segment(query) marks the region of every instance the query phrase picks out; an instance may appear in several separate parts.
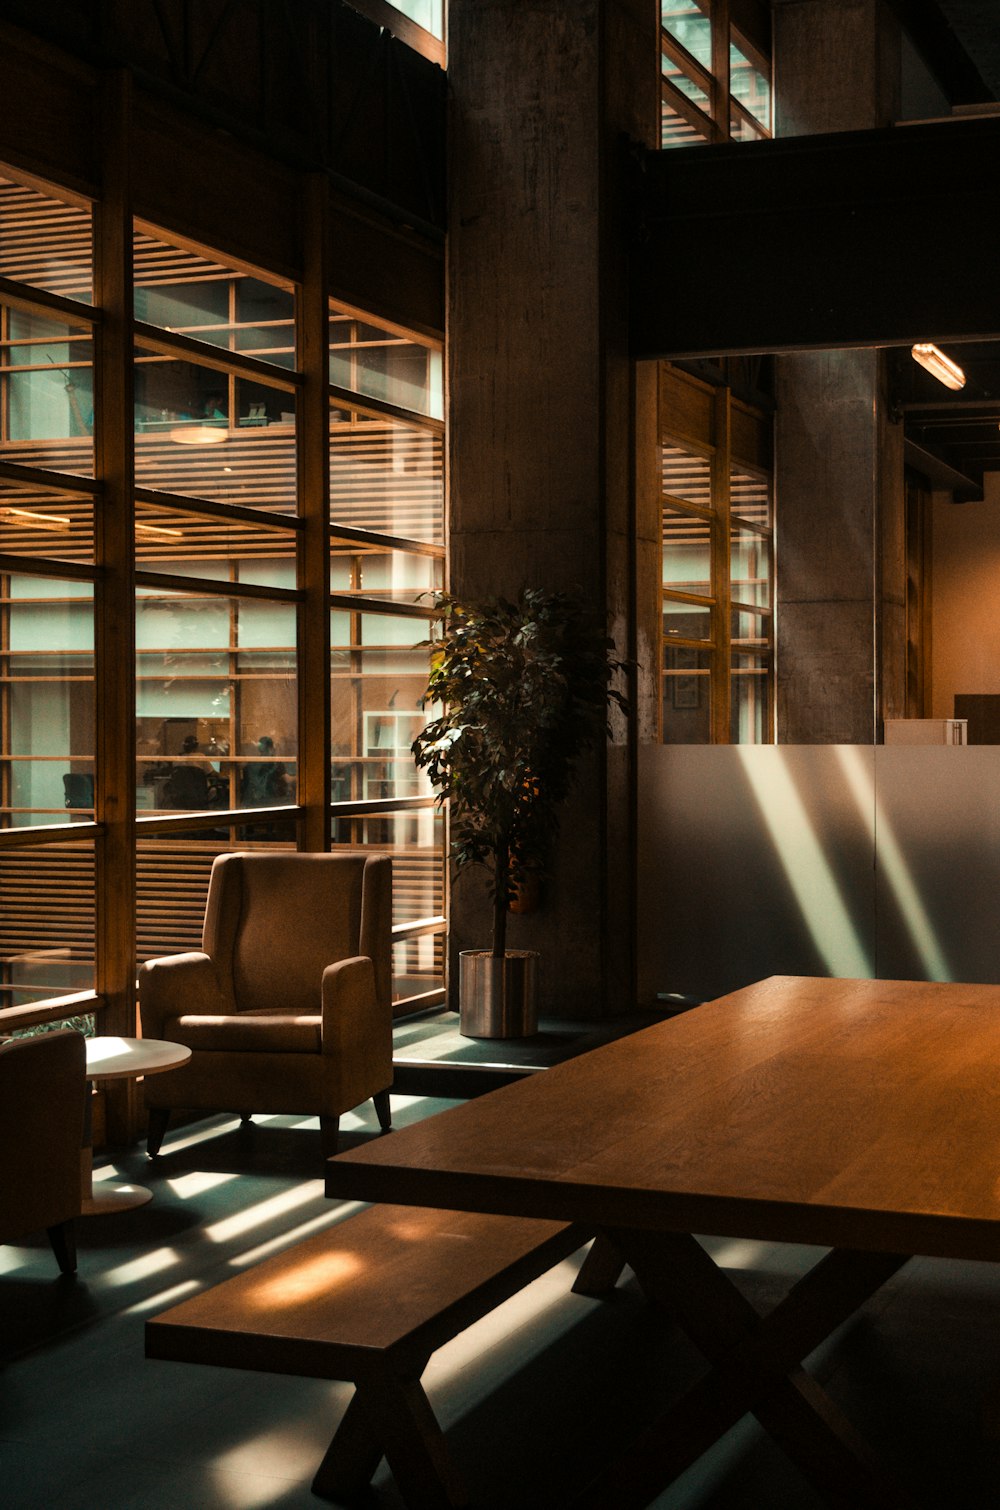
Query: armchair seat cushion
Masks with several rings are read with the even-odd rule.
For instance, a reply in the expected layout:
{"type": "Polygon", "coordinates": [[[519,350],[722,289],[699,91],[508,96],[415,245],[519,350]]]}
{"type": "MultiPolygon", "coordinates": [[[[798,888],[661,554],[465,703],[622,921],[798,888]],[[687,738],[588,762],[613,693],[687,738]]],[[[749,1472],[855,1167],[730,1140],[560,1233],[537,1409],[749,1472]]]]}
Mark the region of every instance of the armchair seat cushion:
{"type": "Polygon", "coordinates": [[[167,1019],[163,1029],[167,1040],[188,1045],[195,1054],[203,1051],[317,1054],[322,1052],[321,1015],[305,1014],[293,1009],[255,1010],[226,1015],[191,1014],[167,1019]]]}

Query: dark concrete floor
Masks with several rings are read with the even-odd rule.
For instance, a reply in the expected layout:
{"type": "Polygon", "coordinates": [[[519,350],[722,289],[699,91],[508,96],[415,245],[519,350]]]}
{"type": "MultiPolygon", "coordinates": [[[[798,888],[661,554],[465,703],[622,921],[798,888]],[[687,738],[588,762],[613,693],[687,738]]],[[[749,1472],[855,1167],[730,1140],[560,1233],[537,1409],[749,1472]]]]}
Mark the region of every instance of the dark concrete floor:
{"type": "MultiPolygon", "coordinates": [[[[353,1212],[354,1208],[324,1199],[318,1127],[306,1118],[260,1118],[250,1130],[222,1116],[171,1133],[155,1166],[138,1151],[96,1172],[150,1184],[153,1203],[132,1212],[82,1223],[79,1278],[60,1279],[44,1238],[0,1251],[0,1506],[19,1510],[317,1510],[309,1482],[351,1393],[350,1386],[143,1359],[143,1322],[176,1301],[353,1212]]],[[[616,1439],[692,1382],[702,1365],[693,1347],[648,1305],[630,1277],[607,1302],[572,1295],[575,1258],[558,1267],[436,1354],[425,1376],[429,1395],[482,1510],[555,1510],[610,1457],[616,1439]]],[[[911,1263],[811,1359],[812,1370],[925,1506],[975,1510],[1000,1504],[1000,1273],[991,1265],[922,1260],[911,1263]]],[[[824,1503],[752,1419],[747,1419],[652,1504],[658,1510],[812,1510],[824,1503]]],[[[772,1304],[817,1255],[815,1250],[711,1238],[706,1245],[762,1309],[772,1304]]],[[[433,1113],[446,1103],[400,1097],[393,1106],[397,1126],[433,1113]]],[[[368,1504],[398,1510],[400,1498],[383,1463],[368,1504]]],[[[346,1143],[376,1135],[374,1116],[345,1118],[346,1143]]]]}

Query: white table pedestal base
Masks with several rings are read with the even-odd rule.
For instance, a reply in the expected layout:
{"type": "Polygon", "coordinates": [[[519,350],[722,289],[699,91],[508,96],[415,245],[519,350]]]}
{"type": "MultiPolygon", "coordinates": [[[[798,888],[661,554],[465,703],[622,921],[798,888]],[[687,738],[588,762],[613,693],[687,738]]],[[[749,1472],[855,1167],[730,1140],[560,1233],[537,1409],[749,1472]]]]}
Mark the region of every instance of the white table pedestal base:
{"type": "Polygon", "coordinates": [[[99,1182],[94,1188],[92,1194],[83,1198],[81,1205],[81,1215],[86,1216],[99,1215],[128,1210],[144,1205],[152,1199],[152,1191],[145,1187],[131,1184],[115,1185],[110,1184],[106,1186],[99,1182]]]}
{"type": "Polygon", "coordinates": [[[81,1174],[81,1216],[98,1215],[133,1209],[149,1202],[152,1198],[152,1191],[144,1186],[131,1184],[99,1181],[95,1187],[92,1176],[92,1151],[89,1146],[81,1150],[80,1170],[81,1174]]]}

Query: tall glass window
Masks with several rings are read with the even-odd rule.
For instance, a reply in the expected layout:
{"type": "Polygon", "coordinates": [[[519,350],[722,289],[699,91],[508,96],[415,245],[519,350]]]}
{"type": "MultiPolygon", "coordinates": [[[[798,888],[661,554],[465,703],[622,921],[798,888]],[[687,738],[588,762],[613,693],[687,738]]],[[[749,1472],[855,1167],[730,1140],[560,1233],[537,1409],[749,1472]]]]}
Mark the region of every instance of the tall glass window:
{"type": "Polygon", "coordinates": [[[408,749],[420,724],[432,590],[442,585],[444,543],[441,344],[309,290],[329,328],[328,423],[318,438],[328,448],[331,502],[328,603],[308,598],[302,583],[322,575],[306,555],[301,369],[295,337],[305,291],[262,269],[250,270],[143,221],[133,227],[133,388],[127,411],[100,415],[91,206],[0,167],[0,277],[17,286],[0,309],[0,1007],[93,989],[102,937],[96,873],[108,813],[135,801],[135,957],[198,947],[210,862],[225,849],[302,846],[305,803],[317,804],[316,776],[304,792],[300,739],[330,677],[332,717],[328,731],[331,844],[389,852],[394,860],[396,922],[407,927],[395,949],[398,999],[437,992],[442,983],[443,833],[431,794],[408,749]],[[94,438],[103,424],[116,427],[135,470],[130,561],[135,580],[134,768],[121,783],[102,760],[101,685],[129,674],[122,652],[132,633],[101,610],[106,563],[105,479],[98,473],[94,438]],[[328,663],[302,654],[303,627],[318,610],[330,614],[332,649],[328,663]]]}
{"type": "Polygon", "coordinates": [[[660,372],[660,449],[662,545],[662,740],[668,743],[765,743],[774,739],[773,534],[770,474],[770,428],[765,416],[736,401],[727,387],[713,389],[665,363],[660,372]]]}

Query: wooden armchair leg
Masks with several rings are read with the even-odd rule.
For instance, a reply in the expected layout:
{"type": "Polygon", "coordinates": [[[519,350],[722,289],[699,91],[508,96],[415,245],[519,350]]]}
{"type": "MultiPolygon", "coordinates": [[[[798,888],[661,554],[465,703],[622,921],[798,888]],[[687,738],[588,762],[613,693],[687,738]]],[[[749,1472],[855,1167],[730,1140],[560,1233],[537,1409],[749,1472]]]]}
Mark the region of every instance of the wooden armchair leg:
{"type": "Polygon", "coordinates": [[[158,1154],[169,1123],[170,1115],[170,1108],[150,1108],[148,1112],[147,1135],[146,1144],[148,1157],[153,1158],[158,1154]]]}
{"type": "Polygon", "coordinates": [[[373,1099],[380,1128],[384,1132],[390,1130],[391,1122],[390,1091],[386,1089],[375,1094],[373,1099]]]}
{"type": "Polygon", "coordinates": [[[320,1122],[323,1158],[325,1159],[332,1157],[337,1153],[339,1140],[339,1116],[332,1116],[320,1115],[320,1122]]]}
{"type": "Polygon", "coordinates": [[[64,1274],[74,1274],[77,1269],[76,1236],[75,1220],[70,1219],[47,1228],[49,1240],[60,1270],[64,1274]]]}

